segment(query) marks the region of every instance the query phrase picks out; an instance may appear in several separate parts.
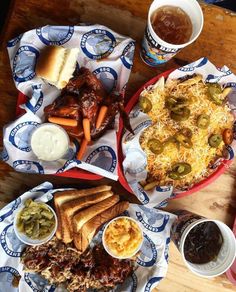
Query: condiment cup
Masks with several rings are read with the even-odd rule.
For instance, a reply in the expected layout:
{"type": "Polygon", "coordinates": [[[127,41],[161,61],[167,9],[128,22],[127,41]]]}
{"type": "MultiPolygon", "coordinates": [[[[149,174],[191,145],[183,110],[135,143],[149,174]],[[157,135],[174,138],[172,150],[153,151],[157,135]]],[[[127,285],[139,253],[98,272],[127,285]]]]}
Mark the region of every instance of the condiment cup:
{"type": "Polygon", "coordinates": [[[120,259],[126,259],[134,257],[141,248],[141,247],[143,243],[144,238],[143,236],[143,232],[141,227],[139,223],[134,219],[130,217],[126,216],[119,216],[121,217],[117,217],[108,222],[103,232],[102,239],[102,241],[104,248],[108,254],[115,258],[120,259]],[[142,239],[140,243],[134,252],[128,256],[125,257],[114,255],[107,245],[106,242],[105,238],[105,234],[107,230],[107,229],[111,223],[119,219],[123,219],[121,218],[127,219],[134,222],[138,227],[141,234],[142,239]]]}
{"type": "MultiPolygon", "coordinates": [[[[56,161],[64,157],[68,151],[69,150],[69,146],[70,140],[68,135],[64,128],[56,124],[50,123],[44,123],[40,125],[37,128],[32,131],[30,139],[30,143],[32,151],[36,157],[40,160],[45,161],[56,161]],[[51,159],[45,159],[41,157],[35,152],[34,147],[32,143],[34,135],[38,133],[37,132],[43,129],[43,128],[47,129],[48,128],[53,128],[56,130],[61,132],[63,138],[66,143],[64,151],[60,153],[61,155],[55,158],[51,159]],[[63,136],[64,134],[64,137],[63,136]]],[[[48,142],[45,138],[44,143],[45,147],[45,151],[47,151],[48,143],[48,142]]],[[[57,148],[55,145],[55,149],[57,148]]]]}
{"type": "Polygon", "coordinates": [[[47,242],[52,239],[52,238],[55,234],[58,226],[58,222],[56,214],[54,210],[48,204],[47,206],[49,210],[53,213],[55,220],[55,224],[54,228],[50,234],[46,237],[42,239],[33,239],[27,236],[23,233],[19,231],[18,232],[17,224],[17,220],[18,216],[22,210],[25,206],[23,204],[23,206],[19,208],[17,212],[15,214],[13,225],[15,233],[18,239],[22,242],[28,245],[35,246],[43,244],[47,242]]]}
{"type": "Polygon", "coordinates": [[[226,272],[233,263],[235,259],[236,255],[236,242],[235,237],[231,229],[224,223],[217,220],[203,219],[199,219],[190,224],[184,231],[181,237],[180,242],[179,249],[183,259],[187,267],[195,274],[202,277],[209,278],[218,276],[226,272]],[[216,259],[205,264],[194,264],[186,260],[184,253],[184,244],[188,234],[195,226],[204,222],[213,222],[217,225],[221,232],[223,239],[223,243],[219,252],[216,259]]]}

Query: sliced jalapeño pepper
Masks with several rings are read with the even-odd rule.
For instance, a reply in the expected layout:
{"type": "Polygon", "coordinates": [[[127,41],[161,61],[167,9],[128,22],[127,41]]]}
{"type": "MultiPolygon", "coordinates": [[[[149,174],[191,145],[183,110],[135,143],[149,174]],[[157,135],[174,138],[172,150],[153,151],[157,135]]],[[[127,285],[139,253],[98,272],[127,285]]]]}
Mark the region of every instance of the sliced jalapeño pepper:
{"type": "Polygon", "coordinates": [[[209,83],[207,84],[208,90],[208,95],[211,100],[216,104],[218,105],[222,105],[224,100],[220,98],[221,93],[222,95],[222,90],[221,86],[217,83],[209,83]]]}
{"type": "Polygon", "coordinates": [[[148,113],[152,108],[152,104],[150,100],[146,97],[145,96],[141,96],[139,100],[139,104],[141,108],[144,113],[148,113]]]}
{"type": "Polygon", "coordinates": [[[190,115],[190,111],[187,107],[183,107],[183,108],[177,110],[171,111],[170,116],[173,120],[178,121],[184,121],[188,119],[190,115]]]}
{"type": "Polygon", "coordinates": [[[163,151],[163,147],[164,149],[163,144],[157,139],[153,138],[149,140],[148,139],[147,145],[150,150],[151,151],[155,154],[161,154],[163,151]]]}
{"type": "Polygon", "coordinates": [[[168,97],[166,100],[165,104],[166,108],[168,108],[170,111],[177,103],[176,98],[174,97],[168,97]]]}
{"type": "Polygon", "coordinates": [[[183,134],[185,136],[189,138],[192,138],[193,134],[192,130],[186,127],[182,128],[179,132],[183,134]]]}
{"type": "Polygon", "coordinates": [[[173,111],[177,111],[182,108],[187,106],[189,103],[187,99],[183,97],[169,97],[166,101],[165,105],[169,110],[173,111]]]}
{"type": "Polygon", "coordinates": [[[170,145],[170,144],[174,144],[178,143],[178,142],[174,136],[172,136],[168,138],[164,141],[164,144],[163,142],[164,147],[170,145]]]}
{"type": "Polygon", "coordinates": [[[209,126],[210,122],[210,118],[209,115],[205,114],[202,114],[198,116],[197,121],[197,127],[201,129],[205,129],[209,126]]]}
{"type": "Polygon", "coordinates": [[[168,176],[173,179],[176,180],[180,179],[184,176],[191,172],[192,170],[191,165],[187,163],[176,163],[175,165],[174,163],[172,170],[169,174],[168,176]]]}
{"type": "Polygon", "coordinates": [[[208,140],[209,145],[214,148],[217,148],[219,146],[222,141],[222,136],[218,134],[214,134],[210,136],[208,140]]]}
{"type": "Polygon", "coordinates": [[[182,133],[177,133],[175,136],[176,140],[183,146],[186,148],[192,148],[193,144],[191,140],[192,139],[187,137],[182,133]]]}
{"type": "Polygon", "coordinates": [[[182,179],[181,178],[181,177],[178,173],[171,171],[168,175],[171,179],[176,180],[182,179]]]}

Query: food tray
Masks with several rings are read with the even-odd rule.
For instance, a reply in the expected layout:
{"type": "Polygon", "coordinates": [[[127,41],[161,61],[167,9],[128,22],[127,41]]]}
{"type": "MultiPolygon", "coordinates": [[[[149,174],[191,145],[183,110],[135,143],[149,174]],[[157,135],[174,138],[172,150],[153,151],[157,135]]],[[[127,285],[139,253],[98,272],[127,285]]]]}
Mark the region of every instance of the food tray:
{"type": "MultiPolygon", "coordinates": [[[[178,199],[194,193],[202,189],[214,181],[222,174],[227,170],[229,166],[232,162],[232,160],[223,160],[216,170],[208,177],[196,184],[188,190],[187,191],[179,192],[175,194],[170,198],[172,199],[178,199]]],[[[121,143],[123,130],[123,123],[120,119],[120,122],[118,136],[118,156],[119,160],[118,167],[118,171],[119,181],[124,188],[131,193],[133,193],[128,184],[124,175],[123,170],[122,164],[123,160],[123,156],[121,143]]],[[[167,71],[156,76],[143,85],[131,98],[125,108],[125,111],[129,114],[132,109],[136,104],[143,89],[157,82],[160,78],[161,77],[167,78],[172,71],[174,71],[174,69],[172,69],[167,71]]]]}
{"type": "MultiPolygon", "coordinates": [[[[90,179],[104,177],[114,180],[118,180],[117,167],[118,163],[117,144],[117,135],[118,119],[115,120],[114,129],[107,130],[96,142],[89,145],[86,149],[83,161],[75,158],[74,154],[78,151],[78,143],[71,144],[68,151],[63,158],[51,162],[44,160],[40,160],[33,152],[29,144],[29,135],[37,125],[42,123],[41,117],[44,117],[44,108],[53,103],[60,93],[56,88],[38,78],[35,69],[35,65],[44,48],[51,45],[56,46],[61,46],[66,49],[79,48],[81,49],[77,59],[77,69],[85,67],[99,79],[100,79],[106,92],[118,91],[121,95],[125,90],[125,86],[128,80],[133,62],[135,44],[134,40],[129,37],[121,35],[102,25],[98,24],[92,24],[86,25],[83,23],[75,26],[54,26],[48,25],[27,31],[14,39],[9,41],[7,46],[13,79],[17,90],[30,98],[22,108],[25,108],[26,113],[15,120],[5,125],[3,135],[4,137],[3,160],[17,171],[28,173],[55,174],[74,168],[82,169],[97,175],[88,178],[90,179]]],[[[72,177],[81,178],[81,176],[75,175],[72,177]]],[[[87,174],[84,178],[88,179],[87,174]]]]}
{"type": "MultiPolygon", "coordinates": [[[[236,286],[236,259],[233,264],[230,268],[226,273],[226,275],[230,282],[236,286]]],[[[236,238],[236,216],[235,219],[233,227],[233,232],[236,238]]]]}
{"type": "MultiPolygon", "coordinates": [[[[103,178],[103,176],[97,175],[81,169],[76,168],[61,172],[63,173],[54,174],[52,175],[66,177],[83,179],[88,180],[99,180],[103,178]]],[[[19,92],[17,100],[16,111],[16,117],[17,117],[25,113],[25,110],[20,107],[23,104],[27,102],[28,98],[27,96],[20,92],[19,92]]]]}
{"type": "MultiPolygon", "coordinates": [[[[123,284],[117,287],[112,291],[120,292],[124,291],[143,292],[151,292],[166,275],[168,264],[170,237],[170,228],[177,216],[157,209],[148,208],[138,204],[130,204],[124,214],[134,219],[138,222],[144,234],[144,240],[140,252],[137,257],[137,269],[135,269],[130,277],[127,277],[123,284]]],[[[14,218],[25,200],[31,198],[41,202],[48,203],[51,205],[54,193],[58,191],[65,191],[68,187],[64,188],[62,185],[59,189],[54,189],[52,184],[47,181],[23,194],[6,206],[0,212],[0,234],[3,238],[5,245],[0,245],[0,250],[1,258],[0,262],[1,286],[1,291],[15,291],[24,292],[47,291],[65,291],[65,289],[56,288],[55,286],[50,284],[38,274],[31,271],[24,270],[20,261],[23,249],[25,248],[25,244],[21,243],[14,235],[14,228],[13,226],[14,218]],[[16,290],[15,283],[19,284],[16,290]],[[17,282],[11,279],[19,280],[17,282]]],[[[100,230],[96,236],[93,235],[93,239],[91,243],[91,247],[102,243],[102,238],[103,226],[97,226],[100,230]]]]}

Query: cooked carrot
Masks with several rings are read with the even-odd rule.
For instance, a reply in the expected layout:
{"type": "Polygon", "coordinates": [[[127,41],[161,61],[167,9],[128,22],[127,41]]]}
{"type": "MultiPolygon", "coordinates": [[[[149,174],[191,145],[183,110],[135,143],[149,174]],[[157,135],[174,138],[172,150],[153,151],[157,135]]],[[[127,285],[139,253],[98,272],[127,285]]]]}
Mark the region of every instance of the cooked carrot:
{"type": "Polygon", "coordinates": [[[102,106],[101,107],[97,118],[96,125],[96,129],[100,128],[101,125],[104,120],[105,117],[108,109],[108,107],[104,105],[102,106]]]}
{"type": "Polygon", "coordinates": [[[82,159],[84,154],[87,147],[88,141],[85,139],[84,138],[80,146],[79,152],[77,154],[77,159],[80,160],[82,159]]]}
{"type": "Polygon", "coordinates": [[[77,126],[78,122],[77,124],[77,120],[64,118],[58,117],[49,117],[48,120],[49,122],[65,126],[69,126],[73,127],[77,126]]]}
{"type": "Polygon", "coordinates": [[[83,120],[83,124],[84,136],[85,138],[88,142],[91,141],[90,128],[90,122],[88,118],[84,118],[83,120]]]}

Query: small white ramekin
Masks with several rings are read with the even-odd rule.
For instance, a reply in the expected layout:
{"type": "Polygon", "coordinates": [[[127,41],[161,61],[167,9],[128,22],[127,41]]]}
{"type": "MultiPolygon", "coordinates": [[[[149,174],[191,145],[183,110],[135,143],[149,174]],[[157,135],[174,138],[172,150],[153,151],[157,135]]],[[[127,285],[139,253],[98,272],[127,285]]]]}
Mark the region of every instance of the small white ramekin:
{"type": "Polygon", "coordinates": [[[103,246],[107,253],[113,257],[119,259],[125,259],[132,258],[140,249],[143,243],[143,238],[144,240],[143,233],[142,229],[139,223],[134,219],[130,217],[126,216],[120,216],[115,218],[110,221],[109,222],[106,226],[103,232],[102,239],[103,246]],[[135,251],[131,254],[130,255],[125,257],[114,255],[110,249],[108,247],[105,240],[105,234],[107,229],[111,223],[119,219],[123,219],[121,218],[127,219],[134,222],[139,228],[142,238],[142,239],[139,245],[135,251]]]}
{"type": "MultiPolygon", "coordinates": [[[[51,162],[56,161],[63,158],[67,153],[69,149],[70,139],[68,134],[64,128],[59,125],[51,123],[44,123],[40,125],[33,130],[30,137],[30,145],[33,153],[39,160],[51,162]],[[33,146],[32,143],[32,139],[36,132],[37,135],[37,131],[41,130],[43,128],[49,128],[54,128],[63,133],[66,141],[66,147],[64,151],[64,152],[60,153],[62,154],[60,155],[54,159],[48,159],[46,160],[39,157],[35,151],[33,146]]],[[[45,144],[47,144],[47,141],[45,141],[45,144]]]]}
{"type": "Polygon", "coordinates": [[[19,214],[25,206],[20,207],[16,213],[14,219],[13,225],[15,233],[18,239],[25,244],[35,246],[43,244],[47,242],[52,239],[52,238],[55,234],[57,229],[58,223],[57,217],[55,212],[50,206],[46,204],[49,210],[53,213],[55,220],[55,224],[54,228],[50,234],[46,237],[42,239],[32,239],[24,234],[25,233],[20,232],[17,227],[17,219],[19,214]]]}

